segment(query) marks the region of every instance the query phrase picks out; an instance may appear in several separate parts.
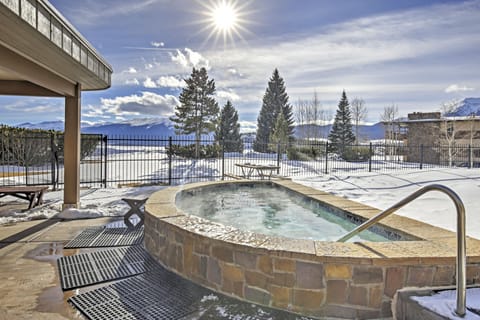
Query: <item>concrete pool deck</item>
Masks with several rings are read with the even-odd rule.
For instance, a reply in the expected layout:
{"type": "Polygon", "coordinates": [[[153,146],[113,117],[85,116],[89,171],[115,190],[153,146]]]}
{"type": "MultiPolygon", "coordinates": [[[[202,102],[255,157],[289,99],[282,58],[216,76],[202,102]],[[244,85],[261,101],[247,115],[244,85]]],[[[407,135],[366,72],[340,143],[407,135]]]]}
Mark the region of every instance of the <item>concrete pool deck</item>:
{"type": "MultiPolygon", "coordinates": [[[[245,181],[199,183],[165,189],[152,195],[146,205],[145,241],[147,250],[165,267],[195,282],[231,296],[261,304],[314,316],[339,316],[347,318],[370,318],[391,317],[392,301],[397,290],[406,287],[445,286],[455,284],[456,234],[409,218],[393,215],[383,220],[382,225],[402,235],[411,235],[415,240],[409,241],[341,243],[336,242],[294,239],[262,235],[236,229],[193,216],[189,216],[175,206],[175,199],[181,191],[194,192],[199,188],[208,188],[216,185],[249,183],[245,181]]],[[[274,183],[293,192],[333,206],[345,214],[367,219],[377,214],[380,210],[286,180],[279,180],[274,183]]],[[[480,280],[480,240],[467,237],[467,284],[478,284],[480,280]]]]}
{"type": "Polygon", "coordinates": [[[63,221],[58,219],[38,220],[0,226],[0,319],[85,319],[66,302],[71,292],[63,292],[61,288],[56,263],[58,257],[80,253],[85,250],[74,249],[64,250],[63,245],[74,237],[87,227],[94,226],[101,226],[113,221],[112,218],[102,218],[85,220],[63,221]]]}
{"type": "MultiPolygon", "coordinates": [[[[107,248],[64,249],[64,245],[75,237],[88,227],[104,226],[109,223],[123,221],[123,217],[106,217],[94,219],[70,220],[52,219],[23,222],[7,225],[0,225],[0,320],[25,319],[86,319],[83,315],[68,303],[67,299],[76,293],[78,289],[62,291],[56,260],[60,257],[107,249],[107,248]]],[[[202,310],[203,315],[195,314],[182,318],[182,320],[219,319],[223,317],[214,316],[219,312],[224,312],[228,318],[234,310],[246,316],[258,316],[259,309],[251,304],[220,297],[218,301],[211,301],[209,310],[202,310]]],[[[273,319],[281,319],[296,320],[295,315],[273,310],[269,313],[275,315],[273,319]]],[[[80,290],[80,292],[108,285],[116,282],[112,281],[98,285],[93,285],[80,290]]]]}

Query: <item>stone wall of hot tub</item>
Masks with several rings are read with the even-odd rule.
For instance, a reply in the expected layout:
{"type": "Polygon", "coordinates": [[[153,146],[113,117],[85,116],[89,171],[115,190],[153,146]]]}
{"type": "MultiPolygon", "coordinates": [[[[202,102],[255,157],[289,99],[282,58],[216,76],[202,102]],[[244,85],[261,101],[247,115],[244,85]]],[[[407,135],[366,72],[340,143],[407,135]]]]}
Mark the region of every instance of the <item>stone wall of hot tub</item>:
{"type": "MultiPolygon", "coordinates": [[[[173,205],[177,190],[173,188],[154,194],[147,204],[145,226],[145,244],[148,251],[165,267],[197,283],[231,296],[268,306],[288,310],[307,315],[366,319],[392,316],[391,305],[394,294],[398,289],[409,286],[442,286],[455,284],[455,236],[450,232],[427,225],[416,235],[435,232],[438,238],[425,241],[412,241],[373,243],[340,243],[270,237],[243,231],[211,222],[197,217],[185,215],[173,205]]],[[[468,238],[468,283],[480,283],[480,250],[479,241],[468,238]]],[[[403,223],[412,223],[416,228],[420,225],[407,220],[403,223]]]]}

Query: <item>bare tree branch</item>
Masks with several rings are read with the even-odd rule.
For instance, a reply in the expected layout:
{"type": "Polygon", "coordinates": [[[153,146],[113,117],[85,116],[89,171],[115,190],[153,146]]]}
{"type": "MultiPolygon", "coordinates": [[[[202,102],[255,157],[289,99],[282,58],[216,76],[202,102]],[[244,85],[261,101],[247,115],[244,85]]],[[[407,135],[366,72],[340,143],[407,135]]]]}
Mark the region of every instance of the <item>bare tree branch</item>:
{"type": "Polygon", "coordinates": [[[354,98],[351,102],[351,106],[352,118],[354,122],[356,143],[358,144],[359,142],[359,127],[360,123],[364,121],[366,119],[368,112],[363,99],[359,98],[354,98]]]}

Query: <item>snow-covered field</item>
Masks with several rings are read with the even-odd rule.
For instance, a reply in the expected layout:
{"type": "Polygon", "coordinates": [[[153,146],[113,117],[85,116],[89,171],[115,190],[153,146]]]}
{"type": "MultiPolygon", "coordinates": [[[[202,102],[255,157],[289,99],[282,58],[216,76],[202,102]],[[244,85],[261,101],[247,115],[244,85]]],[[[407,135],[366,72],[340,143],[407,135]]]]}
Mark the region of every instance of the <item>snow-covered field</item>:
{"type": "MultiPolygon", "coordinates": [[[[189,183],[197,177],[219,177],[223,172],[235,175],[241,175],[241,169],[234,165],[238,163],[252,163],[268,165],[277,165],[277,153],[260,153],[253,151],[251,145],[247,145],[243,153],[225,153],[225,159],[185,159],[178,157],[173,157],[170,170],[169,158],[164,146],[121,145],[108,145],[107,154],[107,164],[102,154],[103,150],[97,149],[94,154],[84,159],[80,165],[80,180],[84,185],[93,186],[101,186],[105,179],[109,186],[134,182],[167,182],[170,173],[172,176],[172,180],[179,183],[189,183]]],[[[326,172],[340,174],[356,171],[369,171],[369,165],[368,161],[360,162],[352,162],[344,161],[334,154],[329,154],[328,159],[321,155],[315,160],[308,161],[290,160],[284,154],[280,160],[280,175],[289,176],[307,175],[312,176],[320,175],[326,172]]],[[[43,166],[30,166],[25,173],[25,167],[0,165],[0,176],[3,172],[6,176],[0,179],[0,185],[45,184],[50,186],[52,179],[51,164],[47,163],[43,166]]],[[[372,171],[410,170],[419,168],[420,164],[404,162],[402,156],[388,156],[377,154],[372,157],[372,171]]],[[[61,163],[58,169],[59,184],[63,184],[64,169],[61,163]]]]}
{"type": "MultiPolygon", "coordinates": [[[[388,173],[365,172],[361,171],[338,175],[332,174],[309,177],[295,177],[294,181],[302,184],[381,209],[386,209],[422,186],[434,183],[446,185],[455,191],[463,201],[466,209],[467,235],[480,239],[480,176],[479,169],[454,168],[452,169],[411,170],[388,173]]],[[[123,215],[128,210],[128,206],[120,199],[125,197],[134,198],[143,198],[164,187],[158,186],[123,188],[113,187],[81,190],[81,209],[71,209],[61,212],[63,191],[57,191],[48,192],[45,196],[45,205],[28,212],[22,212],[14,208],[6,210],[1,210],[0,224],[17,221],[46,218],[56,215],[67,218],[123,215]]],[[[399,211],[399,214],[450,230],[455,231],[456,225],[456,212],[452,201],[445,195],[439,192],[434,191],[424,195],[399,211]]],[[[0,204],[4,205],[11,201],[18,201],[14,198],[6,197],[1,199],[0,204]]]]}
{"type": "MultiPolygon", "coordinates": [[[[361,172],[348,175],[325,175],[308,178],[298,178],[294,180],[305,185],[366,204],[381,209],[386,209],[423,186],[435,183],[445,185],[458,194],[464,203],[466,210],[466,227],[467,235],[480,239],[480,169],[453,168],[451,169],[437,169],[401,171],[389,173],[361,172]]],[[[456,211],[453,203],[447,195],[436,191],[432,191],[424,195],[398,211],[397,214],[405,216],[453,231],[456,231],[456,211]]]]}

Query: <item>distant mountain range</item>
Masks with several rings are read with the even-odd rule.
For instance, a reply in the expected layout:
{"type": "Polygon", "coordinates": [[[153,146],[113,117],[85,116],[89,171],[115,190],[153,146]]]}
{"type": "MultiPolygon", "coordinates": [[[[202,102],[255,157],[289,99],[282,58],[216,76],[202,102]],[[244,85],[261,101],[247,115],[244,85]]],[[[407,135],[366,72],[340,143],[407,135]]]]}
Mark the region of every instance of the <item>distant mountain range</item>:
{"type": "MultiPolygon", "coordinates": [[[[377,123],[372,125],[359,125],[359,135],[362,140],[376,140],[384,138],[384,125],[381,123],[377,123]]],[[[332,125],[308,125],[296,126],[295,131],[295,137],[300,138],[308,137],[310,132],[318,132],[322,136],[326,136],[330,132],[332,125]]]]}
{"type": "MultiPolygon", "coordinates": [[[[111,136],[115,135],[120,136],[153,136],[166,137],[175,135],[173,126],[171,124],[167,119],[159,119],[150,118],[146,119],[136,119],[115,123],[96,124],[92,125],[85,123],[81,123],[81,133],[91,133],[107,135],[111,136]]],[[[18,127],[33,129],[55,130],[62,131],[64,130],[64,121],[44,121],[46,122],[34,123],[22,123],[15,126],[18,127]]]]}
{"type": "Polygon", "coordinates": [[[49,130],[64,131],[64,122],[62,121],[45,121],[43,122],[37,123],[33,123],[27,122],[15,125],[14,126],[16,127],[28,129],[38,129],[49,130]]]}
{"type": "Polygon", "coordinates": [[[114,135],[129,136],[151,136],[166,137],[175,135],[174,128],[168,119],[157,119],[151,118],[149,119],[135,119],[118,123],[111,123],[89,126],[82,126],[82,133],[93,133],[106,135],[110,136],[114,135]]]}
{"type": "MultiPolygon", "coordinates": [[[[172,124],[168,119],[149,118],[145,119],[137,119],[125,121],[117,123],[110,123],[91,125],[82,122],[82,133],[93,133],[106,135],[133,136],[156,136],[161,137],[174,136],[175,132],[172,124]]],[[[473,114],[480,117],[480,98],[465,98],[454,112],[447,115],[456,117],[469,116],[473,114]]],[[[361,125],[359,128],[361,138],[367,140],[375,140],[384,138],[384,127],[382,123],[377,123],[373,125],[361,125]]],[[[23,123],[16,125],[17,127],[64,131],[64,121],[47,121],[39,123],[23,123]]],[[[315,130],[321,133],[320,135],[325,136],[331,129],[331,125],[318,126],[316,125],[304,125],[302,126],[297,126],[295,130],[295,135],[300,138],[308,136],[308,132],[315,130]]]]}
{"type": "Polygon", "coordinates": [[[451,117],[464,117],[473,115],[478,116],[480,116],[480,98],[465,98],[465,99],[461,101],[458,108],[452,112],[447,114],[446,115],[446,116],[451,117]]]}
{"type": "MultiPolygon", "coordinates": [[[[137,119],[116,123],[111,123],[92,125],[86,123],[82,123],[81,133],[90,133],[101,134],[111,136],[157,136],[161,137],[174,136],[175,132],[171,123],[165,119],[137,119]]],[[[383,126],[380,122],[374,125],[362,125],[359,127],[360,135],[366,139],[382,139],[384,134],[383,126]]],[[[22,123],[15,126],[20,127],[34,129],[55,130],[64,131],[64,121],[47,121],[38,123],[22,123]]],[[[322,135],[326,135],[331,129],[331,125],[318,126],[316,125],[304,125],[295,127],[295,135],[299,138],[308,136],[308,132],[318,131],[322,135]]]]}

